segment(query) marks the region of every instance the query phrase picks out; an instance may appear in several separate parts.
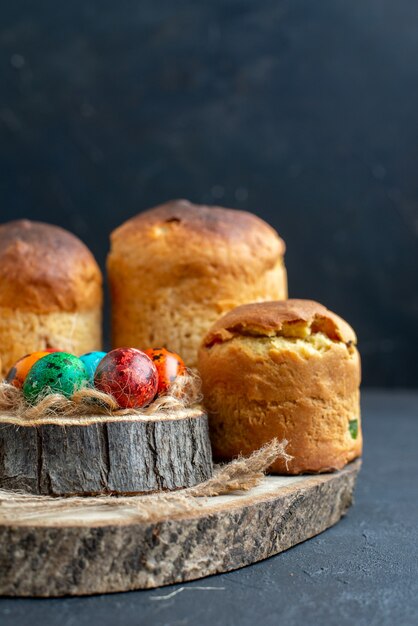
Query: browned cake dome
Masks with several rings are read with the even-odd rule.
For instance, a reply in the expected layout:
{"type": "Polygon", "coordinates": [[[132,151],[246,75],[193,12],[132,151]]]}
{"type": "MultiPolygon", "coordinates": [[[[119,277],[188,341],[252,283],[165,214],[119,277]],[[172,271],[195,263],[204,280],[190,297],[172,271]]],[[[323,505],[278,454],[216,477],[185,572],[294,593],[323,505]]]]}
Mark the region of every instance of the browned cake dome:
{"type": "Polygon", "coordinates": [[[41,313],[56,311],[74,311],[102,305],[102,278],[100,270],[93,256],[86,246],[73,234],[57,226],[26,220],[16,220],[0,226],[0,306],[11,306],[15,309],[23,309],[41,313]]]}

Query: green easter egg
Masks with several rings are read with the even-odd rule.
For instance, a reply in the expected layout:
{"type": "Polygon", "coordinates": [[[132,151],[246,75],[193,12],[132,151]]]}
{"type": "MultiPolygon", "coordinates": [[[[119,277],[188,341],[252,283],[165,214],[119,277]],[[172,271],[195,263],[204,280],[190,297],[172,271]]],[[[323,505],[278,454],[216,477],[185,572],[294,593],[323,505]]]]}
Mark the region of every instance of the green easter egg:
{"type": "Polygon", "coordinates": [[[71,397],[75,391],[88,384],[89,380],[88,372],[80,359],[72,354],[63,352],[54,352],[38,360],[29,371],[23,386],[23,393],[27,401],[33,404],[37,402],[43,396],[53,393],[60,393],[67,397],[71,397]]]}

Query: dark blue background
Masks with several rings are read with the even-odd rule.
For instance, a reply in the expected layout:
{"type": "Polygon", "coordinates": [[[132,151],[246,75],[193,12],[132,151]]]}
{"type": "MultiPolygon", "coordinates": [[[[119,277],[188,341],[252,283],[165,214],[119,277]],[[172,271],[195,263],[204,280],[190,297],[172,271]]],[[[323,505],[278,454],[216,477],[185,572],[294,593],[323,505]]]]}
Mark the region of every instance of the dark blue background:
{"type": "Polygon", "coordinates": [[[417,348],[418,344],[418,8],[416,0],[214,0],[80,1],[60,2],[45,0],[41,3],[1,0],[0,45],[0,221],[22,216],[54,222],[74,231],[86,241],[103,265],[110,230],[130,215],[175,196],[251,210],[273,223],[287,242],[290,296],[316,298],[348,319],[358,332],[363,359],[365,385],[418,386],[417,348]]]}

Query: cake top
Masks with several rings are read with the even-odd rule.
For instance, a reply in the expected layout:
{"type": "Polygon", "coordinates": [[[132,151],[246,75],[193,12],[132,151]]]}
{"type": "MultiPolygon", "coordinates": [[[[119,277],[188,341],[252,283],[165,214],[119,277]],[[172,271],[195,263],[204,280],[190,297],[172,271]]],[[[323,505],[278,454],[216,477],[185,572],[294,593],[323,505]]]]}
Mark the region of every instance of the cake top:
{"type": "Polygon", "coordinates": [[[164,228],[180,231],[187,231],[201,237],[216,236],[231,240],[240,240],[244,237],[259,235],[269,239],[273,238],[276,242],[281,254],[285,251],[284,241],[277,235],[276,231],[260,218],[249,212],[215,206],[197,205],[182,198],[164,203],[139,214],[128,220],[113,232],[112,237],[115,240],[143,233],[143,229],[154,228],[164,228]]]}
{"type": "Polygon", "coordinates": [[[26,220],[17,220],[0,225],[0,306],[37,313],[46,313],[62,311],[69,312],[86,310],[102,304],[102,278],[100,270],[91,252],[76,236],[57,226],[26,220]]]}
{"type": "Polygon", "coordinates": [[[283,301],[254,303],[242,305],[232,310],[218,320],[209,331],[203,341],[204,346],[209,347],[216,343],[222,343],[229,340],[235,336],[269,337],[280,336],[287,338],[304,338],[316,333],[322,333],[334,341],[339,341],[349,344],[355,344],[357,340],[354,331],[348,323],[319,303],[309,300],[292,299],[283,301]]]}
{"type": "Polygon", "coordinates": [[[272,227],[252,213],[215,206],[195,205],[186,200],[173,200],[143,212],[125,222],[112,233],[112,250],[126,249],[129,244],[140,250],[147,247],[161,251],[165,248],[177,249],[180,262],[186,254],[201,254],[204,258],[215,257],[222,258],[221,249],[226,246],[237,251],[238,258],[253,254],[267,265],[281,257],[285,251],[285,244],[272,227]]]}

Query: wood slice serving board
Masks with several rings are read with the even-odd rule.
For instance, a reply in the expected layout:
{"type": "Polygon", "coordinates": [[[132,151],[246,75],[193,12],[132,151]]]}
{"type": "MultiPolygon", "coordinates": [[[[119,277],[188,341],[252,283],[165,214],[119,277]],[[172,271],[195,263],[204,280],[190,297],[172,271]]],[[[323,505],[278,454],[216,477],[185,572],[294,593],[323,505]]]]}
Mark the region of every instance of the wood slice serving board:
{"type": "Polygon", "coordinates": [[[245,493],[207,498],[198,512],[183,512],[170,516],[162,514],[148,522],[139,522],[132,508],[126,505],[126,498],[120,498],[120,504],[107,510],[99,505],[87,508],[82,502],[70,511],[49,513],[46,505],[44,512],[25,516],[17,510],[13,522],[5,520],[0,509],[0,594],[16,596],[52,596],[93,594],[149,588],[190,580],[239,568],[283,551],[321,532],[337,522],[350,506],[361,461],[355,461],[341,471],[331,474],[289,477],[270,476],[263,479],[260,485],[245,493]]]}

